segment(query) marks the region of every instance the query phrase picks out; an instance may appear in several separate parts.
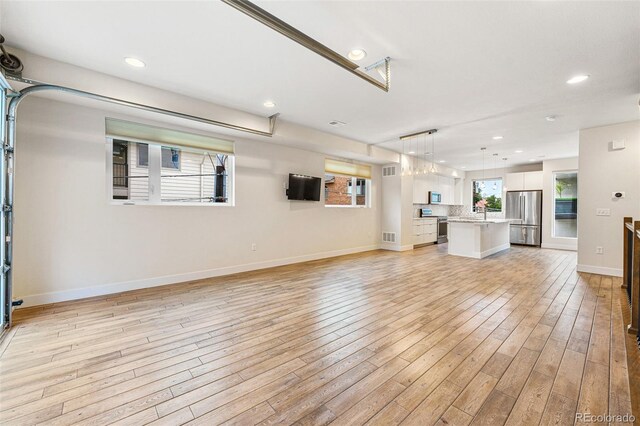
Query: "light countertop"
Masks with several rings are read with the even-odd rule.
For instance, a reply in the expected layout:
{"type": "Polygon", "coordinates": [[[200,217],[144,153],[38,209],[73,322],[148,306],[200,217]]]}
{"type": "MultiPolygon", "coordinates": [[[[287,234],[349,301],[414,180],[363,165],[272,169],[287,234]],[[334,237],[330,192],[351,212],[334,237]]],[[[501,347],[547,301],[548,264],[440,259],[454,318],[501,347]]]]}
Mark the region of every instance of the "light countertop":
{"type": "Polygon", "coordinates": [[[464,223],[485,224],[511,223],[511,220],[507,219],[496,218],[478,219],[457,217],[449,218],[448,221],[450,223],[464,223]]]}

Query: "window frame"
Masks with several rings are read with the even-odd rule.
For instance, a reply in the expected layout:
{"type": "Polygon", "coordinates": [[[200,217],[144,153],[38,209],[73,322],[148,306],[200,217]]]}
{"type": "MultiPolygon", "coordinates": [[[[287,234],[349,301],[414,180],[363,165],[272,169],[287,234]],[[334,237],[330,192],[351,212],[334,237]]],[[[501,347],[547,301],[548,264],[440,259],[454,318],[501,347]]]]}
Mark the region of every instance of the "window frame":
{"type": "Polygon", "coordinates": [[[325,183],[327,174],[336,177],[350,178],[351,180],[350,185],[348,185],[347,194],[351,195],[352,205],[326,204],[326,191],[324,191],[324,197],[323,201],[324,207],[333,208],[371,208],[371,179],[364,178],[325,172],[323,179],[323,184],[325,183]],[[361,205],[357,205],[357,180],[365,180],[365,194],[363,194],[365,198],[365,204],[361,205]],[[352,189],[356,187],[355,191],[352,189]]]}
{"type": "Polygon", "coordinates": [[[501,194],[500,196],[501,202],[501,210],[487,210],[487,213],[504,213],[504,179],[501,177],[492,177],[490,178],[484,178],[472,179],[471,181],[472,189],[471,187],[472,208],[472,212],[477,213],[476,207],[474,199],[475,190],[475,186],[476,182],[480,182],[484,181],[485,183],[491,181],[501,181],[501,186],[500,190],[501,194]]]}
{"type": "MultiPolygon", "coordinates": [[[[136,142],[136,166],[139,168],[148,168],[149,156],[149,148],[150,143],[136,142]],[[147,146],[147,165],[140,164],[140,148],[143,144],[147,146]]],[[[154,143],[153,145],[161,145],[161,150],[165,149],[172,150],[177,150],[179,155],[178,163],[178,167],[165,167],[163,162],[161,162],[161,168],[167,170],[178,171],[182,171],[182,155],[183,149],[178,147],[173,147],[154,143]]],[[[130,142],[135,142],[133,141],[127,141],[130,142]]]]}
{"type": "MultiPolygon", "coordinates": [[[[133,138],[114,138],[107,135],[105,145],[106,165],[106,177],[105,181],[107,198],[108,204],[120,206],[122,205],[131,206],[178,206],[193,207],[197,206],[202,207],[235,207],[235,155],[229,154],[223,154],[228,156],[227,177],[226,185],[228,198],[227,202],[222,203],[210,202],[206,203],[198,202],[162,202],[159,198],[156,200],[152,199],[151,192],[147,200],[113,199],[113,145],[114,139],[131,143],[153,145],[170,148],[172,147],[152,141],[140,140],[133,138]]],[[[158,176],[151,177],[153,167],[149,169],[149,186],[153,181],[160,182],[162,170],[181,171],[177,169],[160,167],[158,176]]],[[[173,147],[179,149],[181,153],[189,150],[188,148],[180,147],[173,147]]],[[[194,152],[208,152],[205,150],[195,149],[194,152]]],[[[158,185],[160,195],[162,193],[161,185],[158,185]]],[[[152,150],[149,150],[149,162],[151,159],[151,154],[152,150]]],[[[213,155],[218,154],[214,151],[208,151],[213,155]]],[[[182,167],[182,154],[179,161],[182,167]]],[[[147,166],[138,166],[141,168],[150,168],[147,166]]],[[[162,166],[162,160],[160,157],[160,166],[162,166]]],[[[139,162],[136,157],[136,164],[139,162]]]]}
{"type": "MultiPolygon", "coordinates": [[[[556,204],[557,200],[556,193],[556,187],[557,175],[564,174],[575,173],[577,182],[579,170],[558,170],[552,172],[552,186],[551,190],[553,195],[553,205],[552,216],[551,237],[555,239],[576,240],[578,239],[577,232],[577,227],[576,230],[576,237],[556,236],[556,204]]],[[[579,201],[576,192],[576,202],[579,201]]],[[[578,218],[576,215],[576,227],[578,218]]]]}

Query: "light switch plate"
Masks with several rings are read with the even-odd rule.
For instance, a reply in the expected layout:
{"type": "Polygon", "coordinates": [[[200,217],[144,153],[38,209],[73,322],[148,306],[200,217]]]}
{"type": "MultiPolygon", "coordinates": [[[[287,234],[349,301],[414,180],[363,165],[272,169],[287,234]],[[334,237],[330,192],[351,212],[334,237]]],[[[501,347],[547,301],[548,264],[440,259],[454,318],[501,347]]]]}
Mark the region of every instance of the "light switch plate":
{"type": "Polygon", "coordinates": [[[610,216],[610,209],[606,208],[599,208],[597,209],[596,210],[596,215],[599,216],[610,216]]]}

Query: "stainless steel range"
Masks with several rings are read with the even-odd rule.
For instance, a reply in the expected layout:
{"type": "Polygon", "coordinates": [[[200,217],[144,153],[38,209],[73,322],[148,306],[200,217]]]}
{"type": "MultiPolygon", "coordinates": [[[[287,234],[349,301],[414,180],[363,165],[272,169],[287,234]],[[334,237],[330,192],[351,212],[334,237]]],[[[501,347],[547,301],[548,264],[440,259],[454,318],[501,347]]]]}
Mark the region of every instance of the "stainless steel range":
{"type": "Polygon", "coordinates": [[[446,216],[438,216],[437,221],[437,228],[438,232],[437,243],[439,244],[448,242],[448,217],[446,216]]]}

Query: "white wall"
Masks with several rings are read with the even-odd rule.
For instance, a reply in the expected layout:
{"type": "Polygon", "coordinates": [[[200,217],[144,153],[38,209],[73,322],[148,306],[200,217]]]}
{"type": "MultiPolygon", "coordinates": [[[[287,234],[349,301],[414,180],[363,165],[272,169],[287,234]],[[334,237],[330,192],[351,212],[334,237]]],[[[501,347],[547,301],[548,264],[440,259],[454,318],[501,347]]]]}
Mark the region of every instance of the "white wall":
{"type": "MultiPolygon", "coordinates": [[[[566,171],[574,171],[578,170],[579,162],[578,157],[563,159],[543,161],[543,198],[542,247],[549,248],[571,250],[577,250],[578,246],[577,239],[573,238],[559,238],[553,237],[554,200],[555,190],[554,173],[566,171]]],[[[578,199],[578,206],[580,206],[582,200],[578,199]]],[[[564,195],[569,197],[569,194],[564,195]]]]}
{"type": "Polygon", "coordinates": [[[640,121],[634,121],[581,130],[579,139],[578,210],[578,270],[588,272],[599,273],[618,276],[622,276],[623,258],[622,253],[623,217],[631,216],[636,220],[640,220],[640,121]],[[626,140],[626,150],[612,151],[610,147],[611,140],[626,140]],[[611,210],[611,216],[596,216],[596,208],[607,208],[611,210]],[[610,195],[615,191],[626,191],[626,199],[615,199],[610,195]],[[604,254],[595,254],[598,246],[603,247],[604,254]]]}
{"type": "MultiPolygon", "coordinates": [[[[373,167],[371,208],[325,208],[322,202],[291,202],[286,200],[283,186],[290,171],[323,177],[325,155],[269,143],[263,138],[256,141],[236,137],[235,207],[211,206],[127,206],[110,204],[106,197],[105,134],[105,116],[141,121],[137,118],[43,98],[29,97],[19,108],[16,163],[14,295],[25,300],[26,306],[194,279],[376,248],[380,239],[380,166],[373,167]],[[251,251],[251,243],[257,243],[257,251],[251,251]]],[[[156,121],[143,120],[152,125],[168,126],[156,116],[156,121]]]]}
{"type": "MultiPolygon", "coordinates": [[[[480,179],[492,179],[501,178],[503,183],[503,189],[504,187],[507,173],[514,173],[534,171],[538,171],[542,170],[542,163],[535,163],[505,168],[488,169],[483,172],[483,170],[467,171],[465,177],[463,196],[463,214],[472,214],[473,200],[473,181],[480,179]]],[[[503,212],[489,212],[486,214],[490,217],[504,217],[504,205],[503,208],[503,212]]]]}

